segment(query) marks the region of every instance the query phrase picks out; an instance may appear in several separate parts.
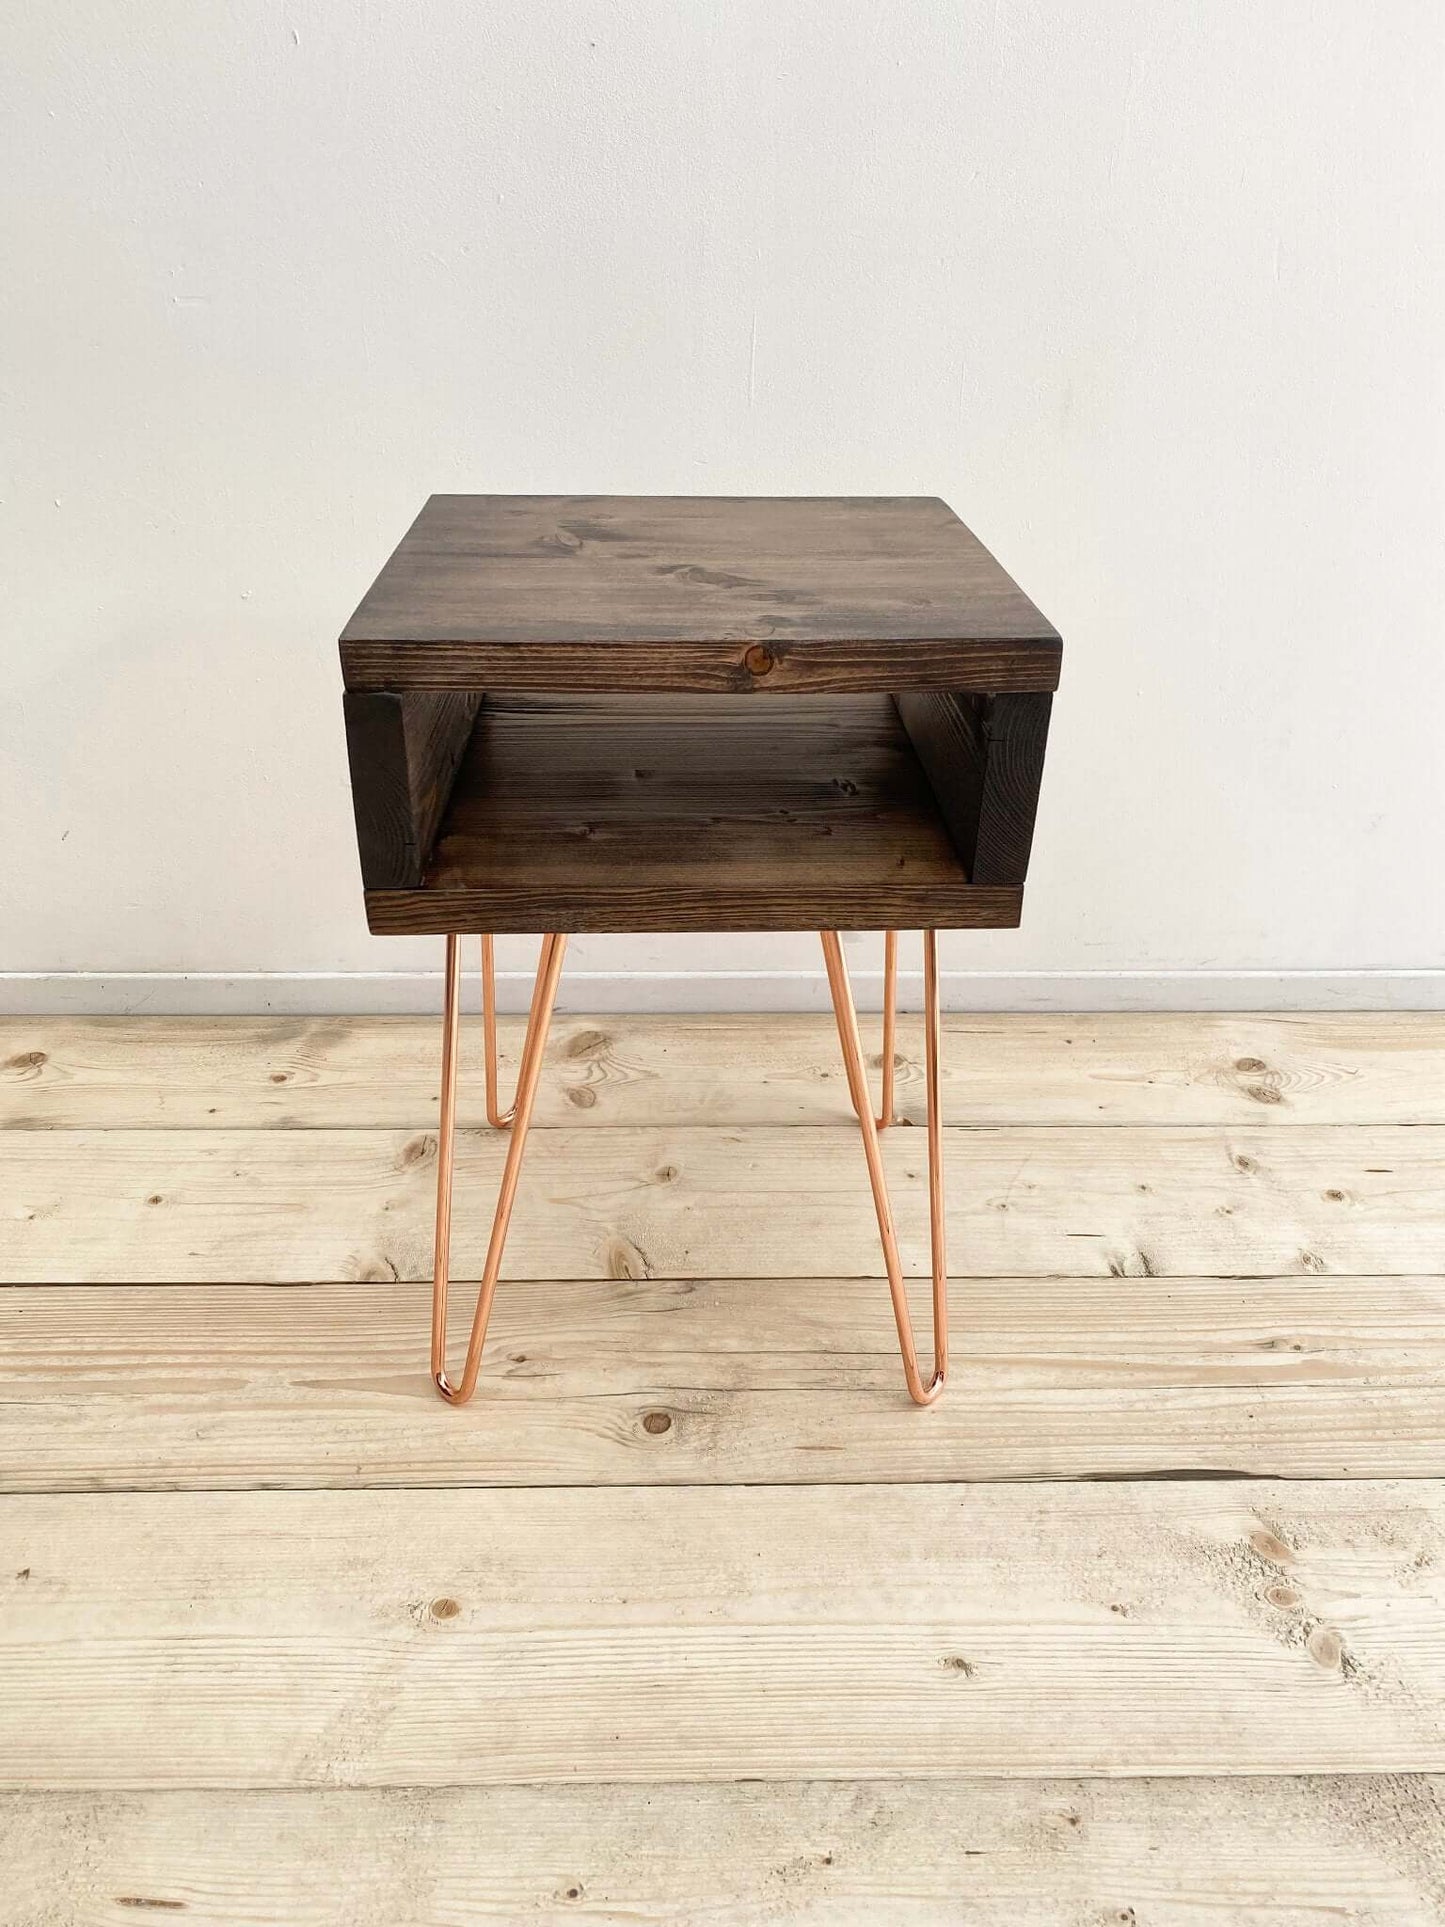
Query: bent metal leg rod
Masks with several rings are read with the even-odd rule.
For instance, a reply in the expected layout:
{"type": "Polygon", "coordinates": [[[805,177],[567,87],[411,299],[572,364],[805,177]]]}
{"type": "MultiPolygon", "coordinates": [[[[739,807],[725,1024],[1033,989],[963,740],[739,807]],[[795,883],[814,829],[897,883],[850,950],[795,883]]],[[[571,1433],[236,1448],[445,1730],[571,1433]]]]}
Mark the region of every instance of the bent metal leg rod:
{"type": "MultiPolygon", "coordinates": [[[[510,1129],[515,1115],[515,1103],[505,1111],[500,1110],[498,1094],[498,1050],[496,1022],[494,939],[489,933],[481,936],[481,974],[484,1052],[485,1107],[488,1123],[496,1130],[510,1129]]],[[[538,962],[538,982],[541,977],[545,955],[545,939],[544,952],[538,962]]],[[[534,981],[534,1004],[537,985],[534,981]]]]}
{"type": "Polygon", "coordinates": [[[870,1102],[858,1020],[840,937],[835,930],[820,933],[851,1101],[859,1122],[909,1397],[918,1405],[932,1404],[942,1390],[947,1372],[948,1323],[946,1234],[943,1190],[940,1073],[940,1007],[935,931],[923,931],[927,1129],[934,1359],[932,1376],[925,1384],[918,1365],[907,1295],[879,1142],[879,1129],[891,1118],[894,990],[896,971],[896,934],[891,932],[885,952],[884,1087],[882,1118],[875,1121],[870,1102]]]}
{"type": "Polygon", "coordinates": [[[461,1377],[453,1382],[446,1370],[448,1289],[455,1138],[457,1064],[460,1020],[460,937],[447,935],[446,950],[430,1367],[435,1389],[451,1404],[466,1404],[475,1391],[490,1313],[498,1279],[567,941],[566,936],[554,933],[544,937],[531,1002],[514,1104],[504,1115],[497,1108],[494,980],[490,938],[483,942],[483,994],[487,1073],[487,1116],[493,1124],[511,1132],[461,1377]]]}
{"type": "Polygon", "coordinates": [[[894,1120],[895,1096],[896,1014],[898,939],[897,930],[885,931],[884,948],[882,1048],[882,1089],[880,1110],[875,1120],[878,1131],[885,1130],[894,1120]]]}

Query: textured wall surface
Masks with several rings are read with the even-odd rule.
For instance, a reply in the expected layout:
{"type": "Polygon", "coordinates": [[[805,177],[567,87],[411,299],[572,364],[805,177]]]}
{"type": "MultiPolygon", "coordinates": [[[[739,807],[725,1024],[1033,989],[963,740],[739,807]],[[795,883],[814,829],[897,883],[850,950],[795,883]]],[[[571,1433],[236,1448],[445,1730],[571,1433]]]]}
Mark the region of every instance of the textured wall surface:
{"type": "MultiPolygon", "coordinates": [[[[366,935],[349,817],[334,634],[429,490],[941,493],[980,532],[1067,638],[1025,930],[949,940],[954,1001],[1318,1001],[1433,997],[1442,978],[1443,441],[1445,18],[1436,1],[905,0],[487,0],[234,0],[226,6],[76,0],[61,8],[10,8],[0,99],[5,246],[0,353],[4,405],[1,965],[0,1003],[229,1008],[426,1003],[436,946],[366,935]]],[[[805,938],[579,942],[577,1001],[796,1001],[817,946],[805,938]]]]}

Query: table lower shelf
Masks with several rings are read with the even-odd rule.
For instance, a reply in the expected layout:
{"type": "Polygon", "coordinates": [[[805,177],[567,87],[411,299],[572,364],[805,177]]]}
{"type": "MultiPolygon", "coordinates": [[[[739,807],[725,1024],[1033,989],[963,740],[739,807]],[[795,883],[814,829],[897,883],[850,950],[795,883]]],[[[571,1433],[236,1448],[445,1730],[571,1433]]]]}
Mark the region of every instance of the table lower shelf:
{"type": "Polygon", "coordinates": [[[484,699],[420,888],[367,892],[368,922],[375,933],[684,931],[837,928],[1010,927],[1019,923],[1022,888],[972,886],[890,696],[538,696],[501,694],[484,699]]]}

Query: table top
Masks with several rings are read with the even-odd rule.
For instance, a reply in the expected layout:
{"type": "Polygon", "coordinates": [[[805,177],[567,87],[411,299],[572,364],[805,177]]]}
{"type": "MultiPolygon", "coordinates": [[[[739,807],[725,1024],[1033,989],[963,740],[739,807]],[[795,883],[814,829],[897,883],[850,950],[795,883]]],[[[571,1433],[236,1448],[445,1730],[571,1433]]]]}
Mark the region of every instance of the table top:
{"type": "Polygon", "coordinates": [[[437,495],[430,498],[346,626],[341,639],[348,688],[441,687],[513,681],[524,687],[597,687],[622,674],[654,688],[738,688],[767,677],[775,688],[899,688],[912,681],[996,688],[1051,689],[1058,681],[1059,634],[979,541],[938,498],[816,498],[437,495]]]}

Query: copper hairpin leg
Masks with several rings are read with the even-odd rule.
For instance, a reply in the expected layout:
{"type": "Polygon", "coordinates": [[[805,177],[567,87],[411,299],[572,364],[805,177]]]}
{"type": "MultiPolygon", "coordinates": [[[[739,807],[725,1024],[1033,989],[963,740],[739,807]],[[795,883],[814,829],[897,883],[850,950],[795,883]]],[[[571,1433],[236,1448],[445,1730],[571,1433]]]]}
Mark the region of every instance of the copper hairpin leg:
{"type": "Polygon", "coordinates": [[[439,1394],[451,1404],[466,1404],[474,1393],[498,1278],[567,940],[565,935],[549,934],[543,938],[513,1105],[505,1114],[498,1109],[494,970],[491,937],[484,937],[482,972],[487,1117],[493,1125],[511,1132],[462,1374],[454,1383],[446,1372],[448,1283],[456,1105],[456,1078],[460,1016],[460,937],[448,935],[446,952],[430,1366],[433,1382],[439,1394]]]}
{"type": "Polygon", "coordinates": [[[925,1384],[919,1370],[907,1296],[878,1138],[892,1118],[894,1036],[896,1017],[896,933],[888,932],[885,945],[883,1096],[880,1117],[875,1121],[870,1102],[858,1020],[840,937],[834,930],[820,933],[851,1100],[859,1122],[880,1235],[908,1393],[915,1403],[926,1406],[938,1397],[946,1379],[948,1328],[946,1234],[943,1193],[940,1070],[940,1018],[936,932],[923,931],[926,1077],[934,1359],[933,1377],[925,1384]]]}
{"type": "MultiPolygon", "coordinates": [[[[505,1113],[499,1108],[493,939],[482,938],[482,990],[487,1120],[511,1133],[462,1373],[454,1382],[446,1371],[450,1234],[455,1138],[457,1064],[460,1021],[460,937],[448,935],[446,953],[430,1372],[437,1392],[452,1405],[468,1403],[475,1391],[567,941],[555,932],[543,938],[513,1105],[505,1113]]],[[[909,1396],[919,1405],[931,1404],[943,1389],[947,1368],[947,1269],[943,1195],[940,1083],[940,1015],[935,932],[923,932],[926,1074],[934,1351],[934,1373],[925,1385],[919,1370],[906,1291],[878,1138],[893,1118],[896,1011],[897,933],[885,933],[882,1112],[875,1120],[870,1101],[857,1016],[839,934],[828,930],[820,934],[852,1104],[860,1125],[909,1396]]]]}

